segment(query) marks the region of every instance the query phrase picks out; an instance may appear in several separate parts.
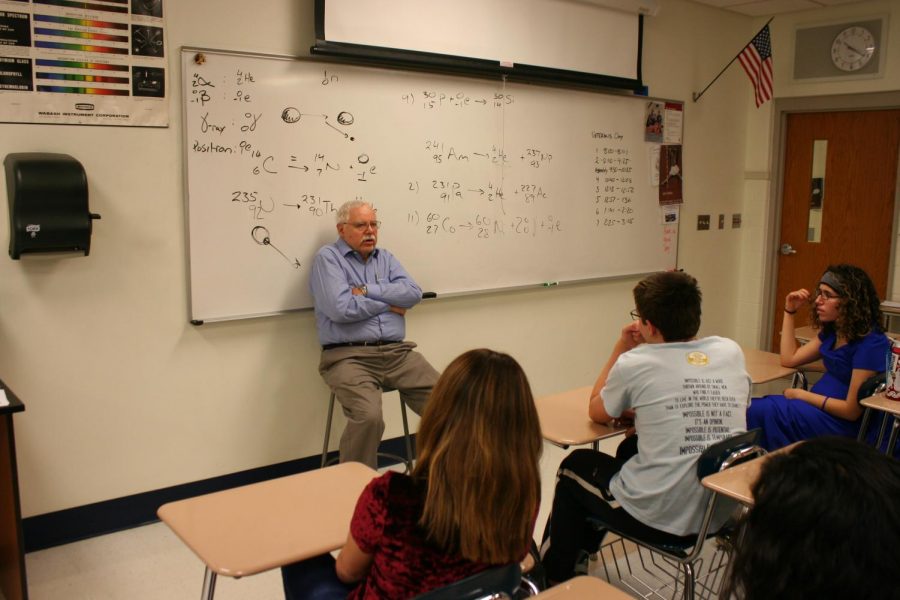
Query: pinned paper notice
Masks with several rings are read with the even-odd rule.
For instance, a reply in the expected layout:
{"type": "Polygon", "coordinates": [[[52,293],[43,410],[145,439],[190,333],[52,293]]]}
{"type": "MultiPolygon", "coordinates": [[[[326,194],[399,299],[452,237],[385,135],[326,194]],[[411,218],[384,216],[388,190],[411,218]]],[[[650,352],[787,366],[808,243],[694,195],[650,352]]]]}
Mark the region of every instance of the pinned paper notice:
{"type": "Polygon", "coordinates": [[[5,391],[6,390],[0,389],[0,407],[9,406],[9,399],[8,401],[5,391]]]}

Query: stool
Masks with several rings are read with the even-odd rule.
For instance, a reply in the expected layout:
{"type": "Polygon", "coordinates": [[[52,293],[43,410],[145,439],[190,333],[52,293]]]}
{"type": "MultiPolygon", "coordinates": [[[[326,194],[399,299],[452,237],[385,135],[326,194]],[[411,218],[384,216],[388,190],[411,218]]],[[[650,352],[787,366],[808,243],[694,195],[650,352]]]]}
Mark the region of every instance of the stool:
{"type": "MultiPolygon", "coordinates": [[[[376,456],[392,459],[405,464],[407,474],[412,472],[414,458],[411,439],[408,424],[408,419],[406,410],[406,406],[401,397],[400,401],[406,451],[406,458],[401,457],[393,454],[379,452],[376,456]]],[[[321,458],[321,467],[323,468],[327,465],[337,461],[339,458],[334,458],[329,461],[327,457],[328,453],[334,407],[336,402],[336,396],[332,390],[330,396],[325,431],[323,450],[321,458]]],[[[393,389],[382,389],[383,392],[395,391],[393,389]]]]}

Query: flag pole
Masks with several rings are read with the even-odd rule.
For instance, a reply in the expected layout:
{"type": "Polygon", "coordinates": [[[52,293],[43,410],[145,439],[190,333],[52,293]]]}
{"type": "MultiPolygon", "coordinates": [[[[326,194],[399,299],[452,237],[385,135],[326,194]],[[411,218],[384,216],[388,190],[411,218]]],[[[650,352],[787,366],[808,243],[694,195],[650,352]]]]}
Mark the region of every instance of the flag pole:
{"type": "Polygon", "coordinates": [[[693,102],[697,102],[702,95],[709,89],[730,66],[736,60],[737,60],[750,43],[755,39],[757,35],[771,23],[774,17],[771,17],[766,23],[748,43],[744,46],[706,87],[699,93],[692,93],[693,102]]]}

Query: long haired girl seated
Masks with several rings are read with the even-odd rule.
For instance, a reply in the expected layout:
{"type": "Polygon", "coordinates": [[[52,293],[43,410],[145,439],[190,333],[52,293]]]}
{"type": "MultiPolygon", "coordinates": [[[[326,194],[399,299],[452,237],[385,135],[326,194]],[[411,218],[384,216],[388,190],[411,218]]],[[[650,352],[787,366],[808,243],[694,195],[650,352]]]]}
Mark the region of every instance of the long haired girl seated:
{"type": "Polygon", "coordinates": [[[329,554],[283,568],[286,599],[311,598],[398,599],[411,597],[470,576],[489,567],[520,561],[529,551],[540,496],[539,461],[542,445],[539,423],[529,383],[519,364],[510,356],[483,348],[464,353],[449,365],[439,379],[424,410],[417,437],[418,460],[411,476],[390,471],[372,481],[360,496],[351,523],[349,536],[335,563],[329,554]]]}

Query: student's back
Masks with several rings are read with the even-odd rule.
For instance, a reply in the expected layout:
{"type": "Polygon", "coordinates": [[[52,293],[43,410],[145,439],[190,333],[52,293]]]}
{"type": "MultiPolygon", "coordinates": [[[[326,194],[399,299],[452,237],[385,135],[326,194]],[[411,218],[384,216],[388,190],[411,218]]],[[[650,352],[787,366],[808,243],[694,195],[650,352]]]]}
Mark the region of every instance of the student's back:
{"type": "Polygon", "coordinates": [[[635,426],[638,433],[638,453],[624,464],[610,482],[610,490],[627,512],[645,524],[675,535],[694,533],[702,517],[702,490],[696,479],[696,457],[711,444],[745,430],[745,414],[750,385],[745,369],[742,350],[733,340],[715,336],[683,342],[643,344],[620,356],[603,390],[607,410],[619,414],[629,408],[635,412],[635,426]]]}
{"type": "Polygon", "coordinates": [[[489,564],[466,559],[457,552],[448,552],[426,539],[426,533],[419,524],[423,511],[427,486],[404,474],[389,472],[374,481],[361,496],[351,532],[360,548],[374,557],[367,576],[349,597],[354,599],[383,598],[410,598],[425,591],[442,587],[488,568],[489,564]]]}
{"type": "MultiPolygon", "coordinates": [[[[745,429],[745,412],[750,386],[741,349],[733,341],[718,337],[696,339],[700,324],[702,295],[695,279],[683,272],[662,272],[646,277],[633,288],[636,309],[631,314],[634,321],[624,326],[595,384],[588,406],[590,418],[600,424],[633,417],[635,431],[630,431],[614,457],[594,450],[576,450],[560,464],[552,514],[541,546],[548,580],[559,581],[572,577],[579,556],[595,552],[607,528],[631,527],[636,519],[660,534],[686,535],[698,532],[701,522],[703,493],[695,474],[696,458],[709,446],[745,429]],[[585,521],[589,518],[602,525],[598,531],[585,521]],[[621,508],[612,507],[615,500],[621,508]]],[[[713,525],[725,519],[720,513],[713,525]]]]}
{"type": "Polygon", "coordinates": [[[314,598],[390,599],[409,598],[472,575],[492,565],[504,565],[522,560],[530,547],[540,494],[539,465],[542,441],[531,389],[521,367],[508,355],[483,349],[469,351],[451,362],[437,382],[424,411],[417,436],[418,458],[411,476],[389,472],[373,480],[360,495],[350,526],[350,534],[335,563],[327,555],[282,569],[287,599],[311,597],[311,591],[328,590],[314,598]]]}

